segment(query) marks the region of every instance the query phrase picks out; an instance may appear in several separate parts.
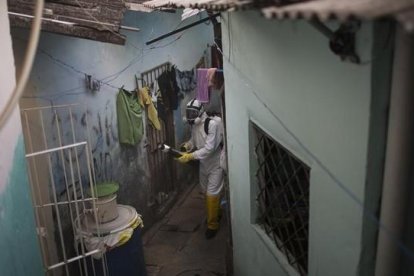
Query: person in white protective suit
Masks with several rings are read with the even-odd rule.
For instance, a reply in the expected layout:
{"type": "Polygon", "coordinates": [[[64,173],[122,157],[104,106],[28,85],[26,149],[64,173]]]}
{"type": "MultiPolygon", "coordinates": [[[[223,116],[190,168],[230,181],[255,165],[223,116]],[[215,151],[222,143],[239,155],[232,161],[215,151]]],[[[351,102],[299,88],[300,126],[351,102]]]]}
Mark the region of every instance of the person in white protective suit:
{"type": "Polygon", "coordinates": [[[204,112],[203,105],[194,98],[186,105],[186,118],[191,127],[191,139],[182,145],[185,152],[177,161],[184,163],[194,160],[200,160],[200,170],[199,175],[201,188],[206,195],[207,229],[205,234],[207,239],[213,238],[216,234],[219,228],[220,196],[223,186],[223,170],[220,165],[220,158],[223,141],[223,125],[220,117],[210,117],[204,112]]]}

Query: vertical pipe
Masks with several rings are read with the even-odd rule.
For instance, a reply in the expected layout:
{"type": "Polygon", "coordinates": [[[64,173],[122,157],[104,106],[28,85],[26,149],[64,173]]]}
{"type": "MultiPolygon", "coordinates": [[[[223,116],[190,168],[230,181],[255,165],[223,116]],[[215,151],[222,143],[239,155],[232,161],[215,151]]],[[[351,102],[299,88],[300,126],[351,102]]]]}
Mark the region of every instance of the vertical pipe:
{"type": "Polygon", "coordinates": [[[395,54],[393,65],[393,75],[390,105],[388,135],[385,165],[380,219],[386,229],[380,229],[379,234],[376,261],[375,275],[380,276],[397,275],[400,269],[401,257],[401,250],[398,245],[398,241],[402,239],[404,228],[407,204],[408,199],[407,194],[412,174],[414,130],[414,77],[413,79],[414,36],[407,33],[403,30],[401,26],[397,26],[396,35],[395,54]]]}

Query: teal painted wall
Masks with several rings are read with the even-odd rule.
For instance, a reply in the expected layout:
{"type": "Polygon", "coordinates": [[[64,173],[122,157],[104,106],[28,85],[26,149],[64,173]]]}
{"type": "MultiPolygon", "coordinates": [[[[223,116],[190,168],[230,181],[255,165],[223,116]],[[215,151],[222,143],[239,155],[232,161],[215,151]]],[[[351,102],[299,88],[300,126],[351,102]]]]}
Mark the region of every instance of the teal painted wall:
{"type": "MultiPolygon", "coordinates": [[[[327,38],[305,21],[282,21],[266,20],[257,12],[236,12],[226,14],[223,20],[223,44],[226,93],[226,105],[229,170],[234,248],[234,275],[243,276],[297,275],[285,258],[262,230],[254,225],[255,213],[255,177],[251,165],[255,159],[249,148],[249,120],[253,121],[311,168],[310,192],[309,262],[308,275],[334,275],[343,276],[358,275],[363,246],[374,246],[372,242],[366,245],[363,236],[363,229],[367,218],[363,216],[362,209],[329,175],[302,146],[306,147],[351,193],[362,201],[366,198],[366,183],[369,173],[367,169],[369,152],[370,126],[373,122],[381,124],[386,119],[381,110],[373,120],[371,116],[373,102],[372,79],[372,66],[373,24],[368,22],[363,23],[358,33],[356,48],[364,64],[357,65],[342,61],[330,51],[327,38]],[[283,124],[276,120],[266,107],[279,117],[283,124]],[[292,133],[301,141],[302,145],[290,134],[292,133]]],[[[331,22],[328,26],[335,28],[337,24],[331,22]]],[[[385,135],[384,129],[376,132],[385,135]]],[[[383,150],[382,145],[373,148],[383,150]]],[[[382,108],[387,105],[381,100],[382,108]]],[[[384,95],[388,92],[377,91],[384,95]]]]}
{"type": "Polygon", "coordinates": [[[34,215],[26,170],[26,164],[24,146],[22,135],[20,135],[15,149],[12,169],[7,180],[7,185],[0,197],[0,259],[1,275],[8,276],[12,276],[43,275],[43,269],[41,263],[41,258],[38,241],[35,234],[36,233],[34,215]]]}

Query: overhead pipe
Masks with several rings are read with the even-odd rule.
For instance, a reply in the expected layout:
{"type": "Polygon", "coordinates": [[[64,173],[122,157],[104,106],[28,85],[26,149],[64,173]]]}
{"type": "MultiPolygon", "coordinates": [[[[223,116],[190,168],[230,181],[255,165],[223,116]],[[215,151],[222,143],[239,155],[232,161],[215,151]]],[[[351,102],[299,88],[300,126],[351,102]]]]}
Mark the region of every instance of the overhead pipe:
{"type": "Polygon", "coordinates": [[[395,49],[392,78],[386,153],[380,217],[381,225],[378,238],[376,259],[375,276],[381,276],[398,275],[401,266],[402,250],[400,241],[403,239],[408,203],[408,193],[412,174],[414,133],[414,80],[413,76],[414,72],[414,37],[404,31],[402,27],[398,26],[396,32],[395,49]]]}
{"type": "Polygon", "coordinates": [[[215,13],[217,14],[210,15],[207,17],[185,26],[170,32],[147,42],[146,41],[146,45],[149,45],[166,38],[171,36],[175,34],[185,30],[201,24],[208,21],[212,20],[213,22],[216,17],[220,16],[220,13],[215,13]]]}

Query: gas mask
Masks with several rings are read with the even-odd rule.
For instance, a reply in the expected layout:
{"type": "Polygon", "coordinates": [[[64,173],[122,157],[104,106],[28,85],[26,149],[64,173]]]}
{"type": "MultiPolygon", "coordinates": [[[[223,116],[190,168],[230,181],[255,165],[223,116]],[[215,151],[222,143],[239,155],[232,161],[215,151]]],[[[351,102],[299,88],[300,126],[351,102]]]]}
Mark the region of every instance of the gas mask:
{"type": "Polygon", "coordinates": [[[202,122],[200,117],[204,111],[203,110],[203,105],[195,99],[192,99],[187,105],[186,110],[186,114],[185,121],[186,121],[191,125],[196,125],[202,122]]]}
{"type": "Polygon", "coordinates": [[[188,123],[190,125],[196,125],[200,123],[201,123],[201,119],[202,118],[198,117],[192,120],[187,119],[187,117],[183,117],[182,119],[184,123],[188,123]]]}

